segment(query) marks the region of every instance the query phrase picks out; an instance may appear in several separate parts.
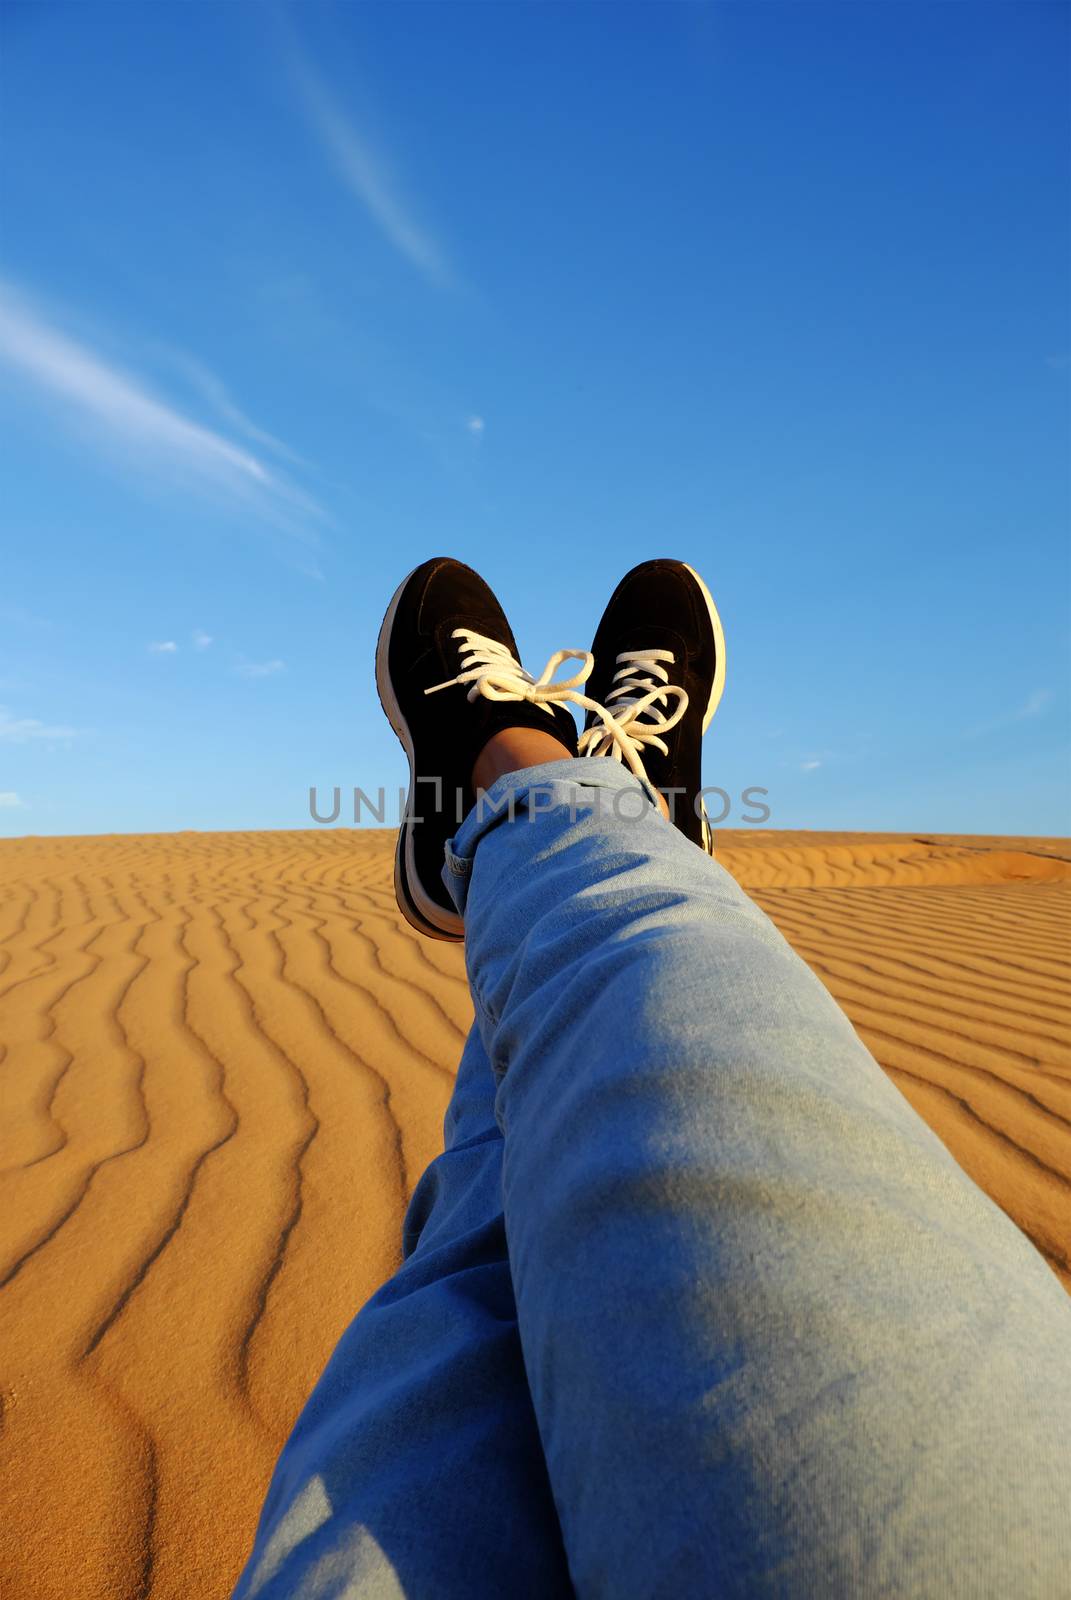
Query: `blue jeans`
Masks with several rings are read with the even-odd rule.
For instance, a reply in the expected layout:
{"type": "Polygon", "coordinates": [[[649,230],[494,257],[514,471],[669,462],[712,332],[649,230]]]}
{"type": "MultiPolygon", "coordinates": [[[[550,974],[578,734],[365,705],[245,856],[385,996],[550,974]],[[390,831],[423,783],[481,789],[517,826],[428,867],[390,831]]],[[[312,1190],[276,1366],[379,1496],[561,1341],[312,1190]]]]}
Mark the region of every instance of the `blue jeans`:
{"type": "Polygon", "coordinates": [[[1071,1300],[1026,1238],[968,1178],[880,1070],[828,993],[734,880],[661,819],[644,788],[613,760],[555,762],[504,777],[450,843],[445,876],[466,924],[466,960],[477,1015],[446,1122],[446,1149],[421,1180],[406,1218],[405,1263],[345,1333],[281,1455],[237,1596],[541,1600],[711,1600],[739,1596],[1058,1600],[1071,1575],[1071,1300]]]}

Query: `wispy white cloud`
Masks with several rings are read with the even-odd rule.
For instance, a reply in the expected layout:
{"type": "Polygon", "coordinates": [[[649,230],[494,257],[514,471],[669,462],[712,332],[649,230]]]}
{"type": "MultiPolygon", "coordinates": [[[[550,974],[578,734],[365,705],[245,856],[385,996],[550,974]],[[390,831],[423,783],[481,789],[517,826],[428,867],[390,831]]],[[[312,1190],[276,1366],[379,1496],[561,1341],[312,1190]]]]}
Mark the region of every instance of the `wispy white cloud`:
{"type": "Polygon", "coordinates": [[[47,724],[35,718],[21,717],[14,717],[6,706],[0,706],[0,742],[22,743],[34,740],[67,740],[77,736],[77,730],[66,726],[47,724]]]}
{"type": "Polygon", "coordinates": [[[470,433],[476,436],[482,435],[485,430],[485,420],[482,416],[476,415],[471,415],[466,422],[466,427],[470,433]]]}
{"type": "Polygon", "coordinates": [[[0,363],[61,407],[68,421],[90,426],[133,471],[168,469],[191,487],[243,502],[249,510],[297,536],[309,538],[309,525],[325,515],[314,500],[265,463],[255,453],[187,417],[131,375],[114,366],[44,318],[18,290],[0,280],[0,363]]]}
{"type": "Polygon", "coordinates": [[[55,626],[50,620],[28,611],[20,606],[6,604],[0,604],[0,622],[29,630],[50,630],[55,626]]]}
{"type": "Polygon", "coordinates": [[[1053,692],[1049,687],[1033,689],[1015,714],[1015,720],[1022,720],[1035,718],[1045,714],[1053,698],[1053,692]]]}
{"type": "Polygon", "coordinates": [[[445,287],[451,278],[441,248],[429,232],[414,217],[385,158],[355,128],[335,96],[293,37],[289,44],[289,64],[297,93],[310,123],[341,180],[357,198],[394,248],[431,282],[445,287]]]}
{"type": "Polygon", "coordinates": [[[275,675],[285,670],[285,662],[279,659],[273,659],[261,662],[240,661],[235,669],[239,675],[249,679],[260,679],[275,675]]]}
{"type": "Polygon", "coordinates": [[[1048,687],[1039,687],[1030,691],[1019,705],[985,722],[967,730],[964,736],[969,739],[981,737],[1013,726],[1019,723],[1037,720],[1047,713],[1054,698],[1053,690],[1048,687]]]}
{"type": "Polygon", "coordinates": [[[300,466],[306,464],[301,457],[280,439],[255,423],[235,402],[223,381],[201,361],[187,353],[162,344],[159,349],[164,360],[185,377],[188,382],[215,411],[222,421],[235,432],[293,464],[300,466]]]}
{"type": "Polygon", "coordinates": [[[201,651],[208,649],[213,644],[213,636],[201,630],[195,630],[192,636],[193,645],[196,650],[201,651]]]}
{"type": "Polygon", "coordinates": [[[803,761],[800,765],[801,772],[808,772],[816,770],[820,768],[822,764],[821,760],[817,758],[814,758],[803,761]]]}
{"type": "Polygon", "coordinates": [[[153,642],[149,644],[148,649],[150,653],[159,654],[173,654],[178,652],[178,644],[172,640],[167,641],[153,642]]]}
{"type": "Polygon", "coordinates": [[[18,808],[25,809],[25,804],[17,793],[13,791],[0,791],[0,810],[5,808],[12,809],[18,808]]]}

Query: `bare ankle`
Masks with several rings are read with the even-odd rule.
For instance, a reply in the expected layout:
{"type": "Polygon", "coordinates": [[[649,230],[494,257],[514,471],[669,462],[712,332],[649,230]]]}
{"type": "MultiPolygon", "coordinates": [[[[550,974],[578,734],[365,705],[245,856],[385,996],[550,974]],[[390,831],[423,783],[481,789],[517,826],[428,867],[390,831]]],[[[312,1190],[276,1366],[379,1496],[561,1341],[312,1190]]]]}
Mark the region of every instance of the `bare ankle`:
{"type": "Polygon", "coordinates": [[[571,759],[574,753],[551,733],[523,726],[504,728],[491,736],[481,750],[475,762],[472,775],[474,788],[486,790],[499,778],[510,772],[552,761],[571,759]]]}

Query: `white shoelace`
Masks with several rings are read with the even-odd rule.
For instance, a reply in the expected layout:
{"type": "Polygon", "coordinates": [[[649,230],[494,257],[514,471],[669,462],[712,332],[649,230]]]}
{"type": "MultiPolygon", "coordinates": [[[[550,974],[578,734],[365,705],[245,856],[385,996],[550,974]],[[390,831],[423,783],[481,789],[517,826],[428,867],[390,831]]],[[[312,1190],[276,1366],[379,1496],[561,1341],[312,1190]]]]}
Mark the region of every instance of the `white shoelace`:
{"type": "Polygon", "coordinates": [[[618,668],[612,680],[613,685],[606,698],[605,711],[613,725],[593,726],[581,734],[578,747],[582,756],[606,756],[625,761],[638,776],[646,776],[642,764],[645,747],[651,746],[668,756],[668,747],[662,736],[678,724],[687,709],[688,695],[683,688],[671,683],[666,667],[674,664],[674,652],[662,649],[626,651],[616,657],[618,668]],[[654,708],[667,706],[671,695],[677,702],[675,709],[666,715],[654,708]]]}
{"type": "Polygon", "coordinates": [[[584,755],[610,754],[627,765],[637,778],[648,782],[641,758],[644,744],[654,743],[665,752],[667,747],[658,736],[676,725],[687,706],[687,692],[668,683],[668,676],[657,661],[674,659],[669,651],[632,652],[626,659],[652,674],[649,683],[631,679],[611,692],[608,701],[635,688],[642,692],[622,703],[613,711],[580,692],[595,666],[591,652],[560,649],[550,657],[539,678],[534,678],[518,663],[505,645],[469,629],[457,628],[450,637],[459,640],[460,670],[456,677],[424,690],[427,695],[456,685],[467,686],[467,701],[474,702],[479,695],[493,701],[529,701],[553,716],[555,705],[569,702],[598,715],[601,725],[582,734],[578,746],[584,755]],[[676,695],[681,703],[669,719],[656,716],[654,721],[638,721],[657,700],[665,703],[666,694],[676,695]],[[553,683],[553,675],[566,660],[582,661],[582,667],[570,677],[553,683]],[[619,722],[617,712],[625,713],[626,723],[619,722]],[[660,675],[660,685],[652,675],[660,675]]]}

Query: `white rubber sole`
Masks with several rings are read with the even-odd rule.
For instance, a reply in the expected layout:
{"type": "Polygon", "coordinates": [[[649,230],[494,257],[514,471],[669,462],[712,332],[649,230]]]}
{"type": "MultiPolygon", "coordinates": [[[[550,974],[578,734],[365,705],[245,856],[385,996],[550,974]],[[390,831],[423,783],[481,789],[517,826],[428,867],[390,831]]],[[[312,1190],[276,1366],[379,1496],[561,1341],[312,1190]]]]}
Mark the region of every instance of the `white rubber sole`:
{"type": "MultiPolygon", "coordinates": [[[[711,593],[699,573],[687,563],[681,563],[693,578],[701,592],[705,601],[713,630],[715,642],[715,674],[701,729],[705,734],[712,720],[724,691],[726,672],[726,650],[723,626],[711,593]]],[[[715,853],[714,835],[706,812],[705,803],[701,801],[702,811],[702,839],[704,852],[713,857],[715,853]]]]}
{"type": "Polygon", "coordinates": [[[391,631],[400,598],[415,568],[400,583],[391,599],[381,625],[376,647],[376,684],[381,705],[407,756],[410,776],[405,810],[400,826],[395,858],[394,883],[398,905],[409,924],[429,937],[456,942],[464,938],[464,925],[461,916],[447,912],[423,892],[416,870],[411,826],[416,790],[415,756],[411,736],[391,681],[388,662],[391,631]]]}
{"type": "Polygon", "coordinates": [[[701,729],[705,733],[709,727],[724,691],[726,672],[726,651],[723,625],[709,589],[698,572],[687,563],[681,563],[694,579],[702,594],[707,607],[714,634],[716,651],[715,675],[701,729]]]}

